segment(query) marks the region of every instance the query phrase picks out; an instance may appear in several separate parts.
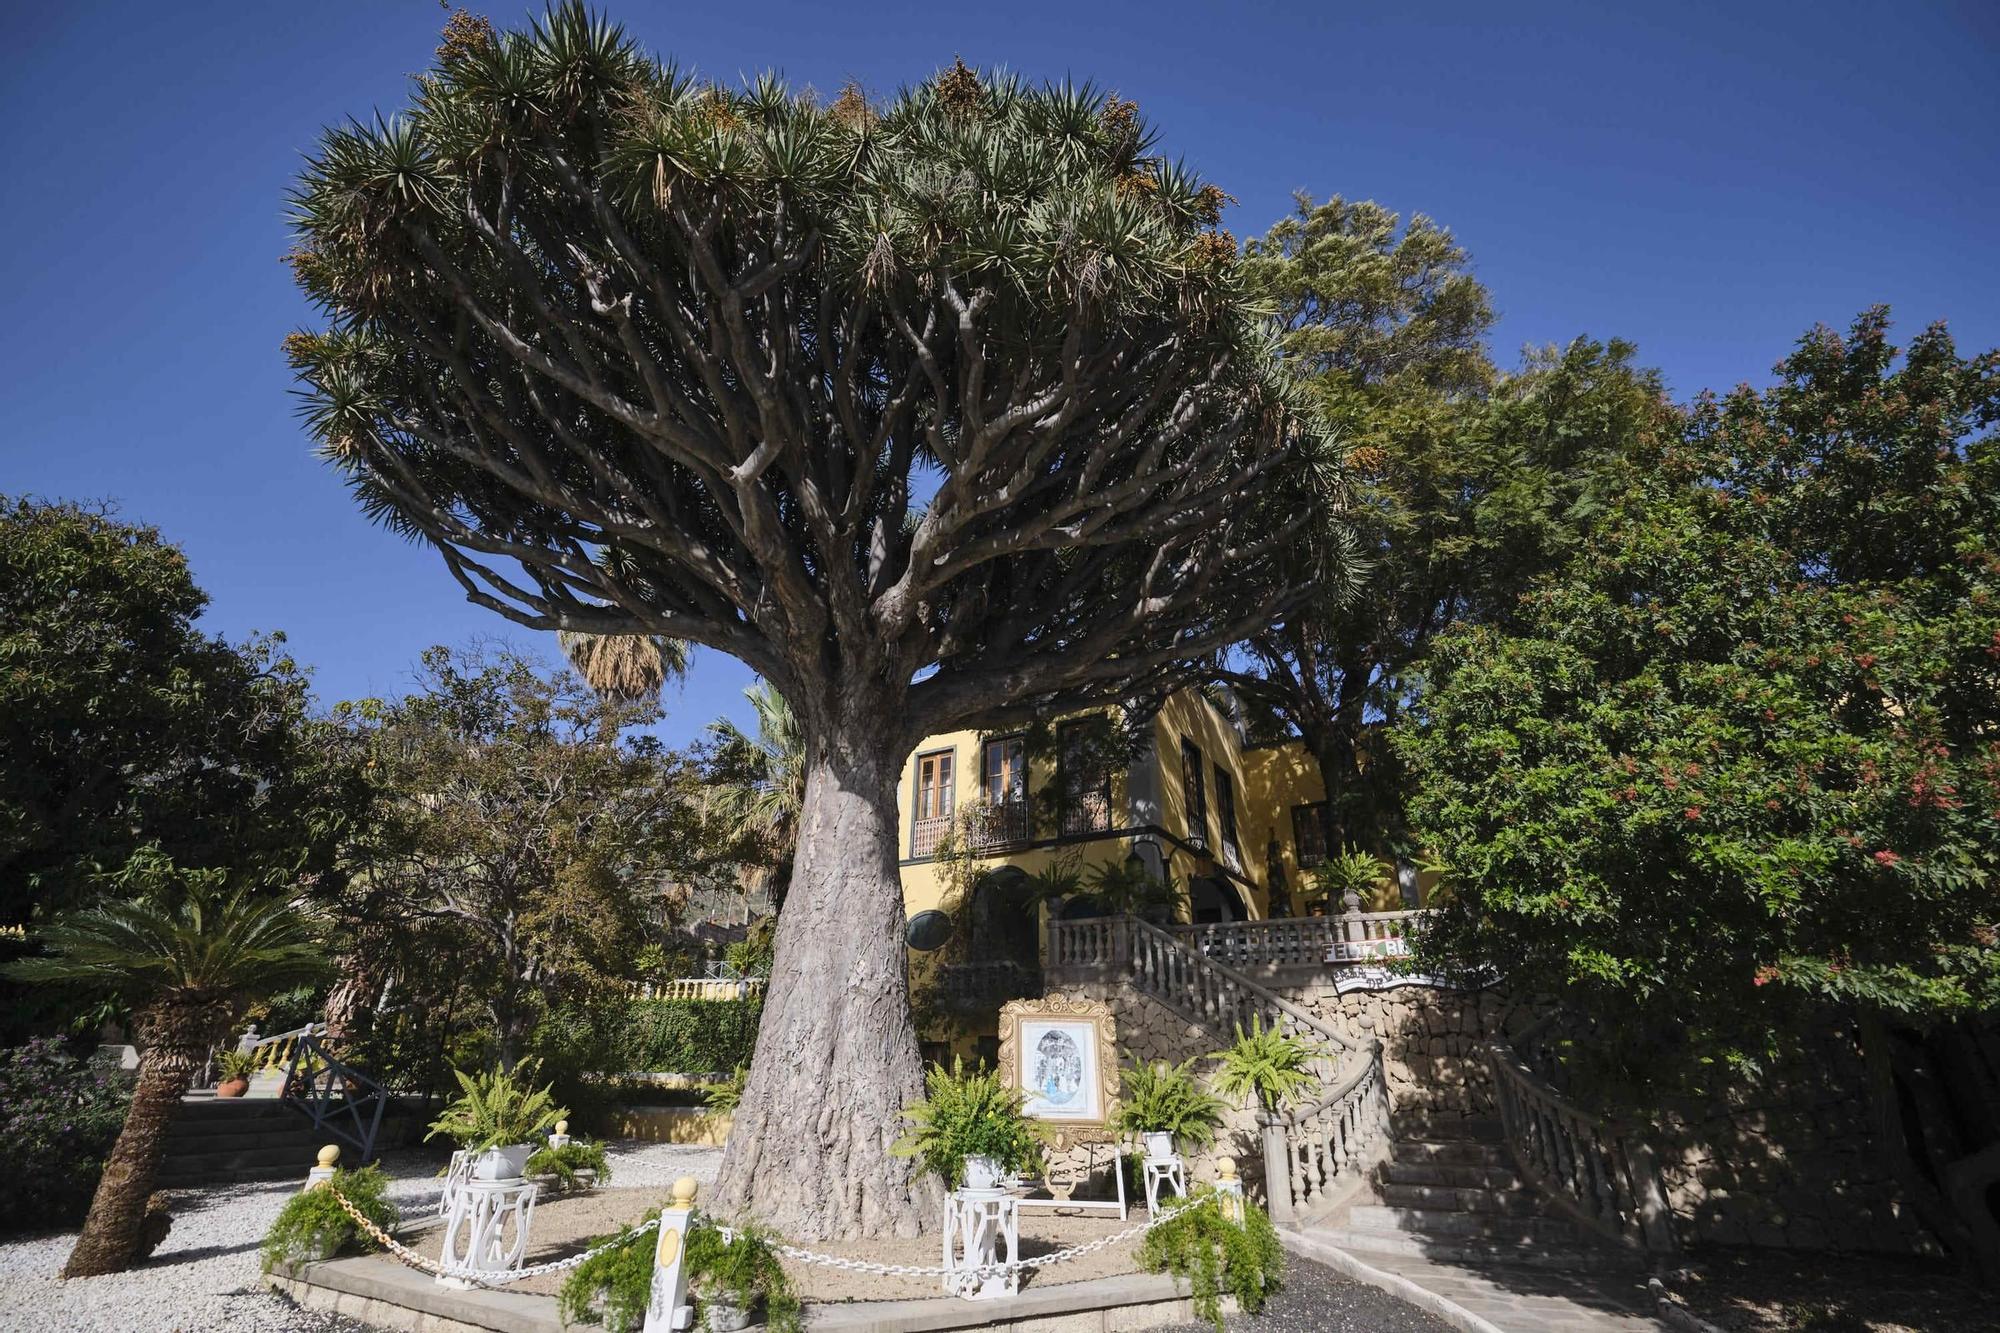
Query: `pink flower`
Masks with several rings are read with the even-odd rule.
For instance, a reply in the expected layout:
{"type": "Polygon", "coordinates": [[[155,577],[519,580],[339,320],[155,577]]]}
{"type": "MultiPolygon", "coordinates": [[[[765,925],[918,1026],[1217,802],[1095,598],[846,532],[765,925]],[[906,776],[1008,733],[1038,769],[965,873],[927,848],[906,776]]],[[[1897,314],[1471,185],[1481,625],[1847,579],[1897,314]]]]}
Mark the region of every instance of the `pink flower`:
{"type": "Polygon", "coordinates": [[[1888,849],[1882,849],[1873,853],[1873,859],[1879,864],[1885,866],[1892,866],[1898,863],[1901,859],[1898,854],[1888,849]]]}

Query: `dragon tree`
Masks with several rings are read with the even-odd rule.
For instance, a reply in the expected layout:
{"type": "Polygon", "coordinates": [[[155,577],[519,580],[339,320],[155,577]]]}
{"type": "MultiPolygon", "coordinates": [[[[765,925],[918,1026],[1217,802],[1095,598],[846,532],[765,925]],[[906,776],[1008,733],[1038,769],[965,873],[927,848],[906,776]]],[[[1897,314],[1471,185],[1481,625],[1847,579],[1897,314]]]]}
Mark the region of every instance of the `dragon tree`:
{"type": "Polygon", "coordinates": [[[1292,529],[1270,502],[1274,480],[1314,452],[1274,375],[1271,336],[1244,294],[1218,190],[1160,155],[1133,104],[1080,86],[1038,86],[957,66],[882,103],[851,87],[828,104],[768,76],[738,88],[707,83],[644,53],[608,22],[568,5],[514,34],[459,16],[402,114],[327,130],[294,190],[295,272],[326,324],[288,339],[314,437],[372,518],[436,549],[468,599],[529,628],[664,637],[734,655],[780,690],[806,734],[810,772],[756,1059],[720,1172],[719,1201],[802,1238],[917,1233],[929,1218],[929,1186],[889,1149],[922,1080],[905,979],[893,788],[904,755],[923,734],[1082,710],[1171,688],[1281,609],[1288,592],[1259,577],[1292,529]]]}

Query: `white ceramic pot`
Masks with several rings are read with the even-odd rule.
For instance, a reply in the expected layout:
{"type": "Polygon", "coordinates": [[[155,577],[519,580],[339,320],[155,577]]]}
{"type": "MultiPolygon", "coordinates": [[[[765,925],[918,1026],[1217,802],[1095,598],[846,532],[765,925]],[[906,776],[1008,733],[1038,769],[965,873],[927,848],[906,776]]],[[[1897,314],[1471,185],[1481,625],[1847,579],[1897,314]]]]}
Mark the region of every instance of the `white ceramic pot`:
{"type": "Polygon", "coordinates": [[[1173,1134],[1166,1132],[1144,1132],[1142,1136],[1147,1156],[1156,1162],[1170,1159],[1174,1154],[1174,1145],[1173,1134]]]}
{"type": "Polygon", "coordinates": [[[982,1156],[969,1156],[965,1163],[965,1187],[975,1189],[997,1189],[1007,1174],[998,1159],[982,1156]]]}
{"type": "Polygon", "coordinates": [[[522,1177],[526,1163],[537,1147],[529,1142],[490,1148],[475,1158],[472,1171],[473,1179],[485,1181],[509,1180],[522,1177]]]}

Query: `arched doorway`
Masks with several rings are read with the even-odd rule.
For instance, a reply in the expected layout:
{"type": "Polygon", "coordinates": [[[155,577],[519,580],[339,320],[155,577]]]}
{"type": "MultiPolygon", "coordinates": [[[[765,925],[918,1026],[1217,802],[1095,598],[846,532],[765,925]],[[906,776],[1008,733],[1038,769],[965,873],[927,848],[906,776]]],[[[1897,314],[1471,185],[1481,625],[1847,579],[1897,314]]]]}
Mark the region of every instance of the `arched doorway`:
{"type": "Polygon", "coordinates": [[[1190,908],[1193,922],[1197,924],[1215,924],[1247,920],[1250,914],[1246,903],[1237,888],[1220,875],[1199,875],[1190,880],[1189,891],[1190,908]]]}

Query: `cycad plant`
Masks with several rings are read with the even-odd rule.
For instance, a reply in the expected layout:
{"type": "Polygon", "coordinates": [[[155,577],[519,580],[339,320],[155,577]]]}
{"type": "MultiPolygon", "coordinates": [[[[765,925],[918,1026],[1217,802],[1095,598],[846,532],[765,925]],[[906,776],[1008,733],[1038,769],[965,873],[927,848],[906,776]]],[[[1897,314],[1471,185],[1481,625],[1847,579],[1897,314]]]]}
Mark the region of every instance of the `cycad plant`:
{"type": "Polygon", "coordinates": [[[952,1188],[963,1182],[967,1158],[986,1157],[997,1161],[1003,1170],[1032,1169],[1039,1161],[1042,1142],[1040,1128],[1023,1117],[1023,1094],[1006,1086],[996,1071],[977,1069],[967,1072],[961,1059],[955,1056],[950,1070],[935,1064],[926,1073],[926,1098],[903,1111],[911,1127],[893,1148],[897,1156],[917,1157],[952,1188]]]}
{"type": "Polygon", "coordinates": [[[551,1084],[536,1089],[532,1083],[540,1065],[532,1057],[509,1071],[496,1067],[487,1073],[469,1075],[460,1069],[452,1071],[462,1091],[430,1126],[430,1134],[454,1140],[471,1153],[479,1153],[489,1148],[521,1144],[549,1131],[570,1113],[554,1102],[551,1084]]]}
{"type": "Polygon", "coordinates": [[[1276,1025],[1266,1028],[1259,1017],[1254,1016],[1248,1033],[1238,1024],[1234,1043],[1219,1053],[1221,1063],[1213,1081],[1215,1088],[1226,1096],[1254,1102],[1269,1114],[1301,1099],[1319,1081],[1309,1068],[1312,1061],[1325,1053],[1321,1049],[1288,1034],[1276,1025]]]}
{"type": "Polygon", "coordinates": [[[706,812],[720,820],[732,835],[755,849],[771,882],[773,902],[779,901],[795,854],[806,783],[806,746],[804,733],[788,703],[769,683],[760,681],[743,692],[756,714],[756,735],[748,735],[726,718],[714,721],[707,730],[716,750],[715,781],[705,789],[706,812]]]}
{"type": "Polygon", "coordinates": [[[1202,1087],[1194,1071],[1195,1057],[1176,1065],[1164,1061],[1134,1062],[1121,1075],[1120,1103],[1110,1126],[1126,1134],[1169,1133],[1182,1145],[1202,1150],[1213,1143],[1227,1104],[1202,1087]]]}
{"type": "Polygon", "coordinates": [[[6,967],[6,975],[25,981],[74,983],[116,993],[130,1002],[141,1050],[137,1084],[123,1128],[106,1164],[81,1233],[61,1273],[66,1278],[119,1272],[138,1262],[144,1210],[163,1156],[167,1126],[198,1069],[253,999],[325,973],[323,953],[305,921],[286,898],[226,889],[221,871],[183,871],[155,850],[137,854],[121,876],[122,886],[140,890],[144,896],[69,913],[37,934],[45,956],[20,960],[6,967]]]}

